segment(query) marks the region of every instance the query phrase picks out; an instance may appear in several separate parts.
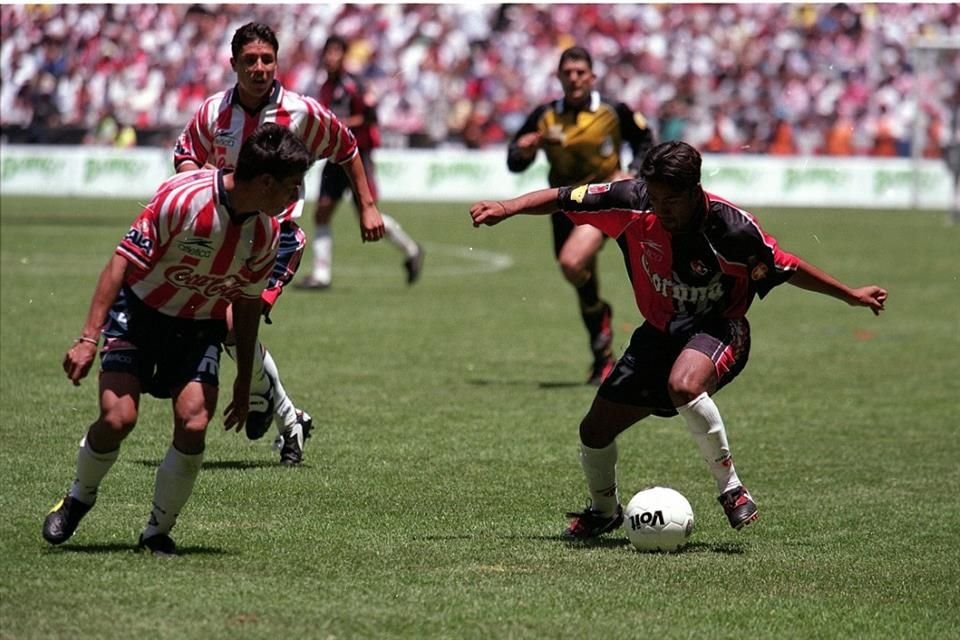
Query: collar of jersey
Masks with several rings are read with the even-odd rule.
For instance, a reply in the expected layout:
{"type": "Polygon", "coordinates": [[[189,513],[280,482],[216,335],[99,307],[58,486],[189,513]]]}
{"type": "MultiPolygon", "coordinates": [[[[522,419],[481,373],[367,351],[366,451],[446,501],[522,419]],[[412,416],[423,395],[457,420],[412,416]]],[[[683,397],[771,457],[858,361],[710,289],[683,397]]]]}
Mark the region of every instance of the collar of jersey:
{"type": "Polygon", "coordinates": [[[239,107],[251,113],[257,113],[270,104],[274,104],[279,103],[282,86],[279,81],[275,79],[273,82],[273,87],[262,103],[257,108],[252,111],[247,110],[239,101],[239,91],[237,86],[234,87],[231,97],[231,104],[239,107]]]}
{"type": "MultiPolygon", "coordinates": [[[[589,103],[587,107],[581,110],[592,112],[596,112],[600,105],[601,101],[600,95],[598,91],[591,91],[589,103]]],[[[556,109],[557,113],[564,113],[566,105],[564,99],[560,98],[557,102],[557,107],[556,109]]]]}

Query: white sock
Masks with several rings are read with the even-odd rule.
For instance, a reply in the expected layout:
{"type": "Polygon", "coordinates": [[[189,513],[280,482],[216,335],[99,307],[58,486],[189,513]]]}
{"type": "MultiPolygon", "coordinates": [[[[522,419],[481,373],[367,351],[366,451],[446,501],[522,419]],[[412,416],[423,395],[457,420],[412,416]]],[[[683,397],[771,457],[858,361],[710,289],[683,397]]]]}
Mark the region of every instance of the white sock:
{"type": "Polygon", "coordinates": [[[203,453],[189,455],[180,452],[171,444],[156,474],[153,506],[148,524],[142,533],[145,539],[160,533],[168,533],[173,527],[180,512],[190,496],[202,463],[203,453]]]}
{"type": "Polygon", "coordinates": [[[721,494],[742,484],[736,473],[732,459],[723,421],[715,404],[706,392],[702,394],[685,405],[677,408],[678,413],[684,418],[691,434],[698,445],[707,464],[721,494]]]}
{"type": "Polygon", "coordinates": [[[332,277],[332,230],[330,225],[316,225],[314,233],[314,238],[312,242],[313,258],[313,267],[311,276],[313,280],[326,284],[330,284],[332,277]]]}
{"type": "Polygon", "coordinates": [[[586,480],[591,499],[592,508],[604,515],[612,515],[619,503],[619,499],[616,474],[616,465],[618,454],[616,440],[606,447],[599,449],[589,448],[581,442],[580,447],[580,461],[586,480]]]}
{"type": "Polygon", "coordinates": [[[278,419],[277,428],[279,433],[283,433],[296,423],[296,408],[292,401],[287,394],[282,384],[276,364],[269,351],[264,348],[263,352],[263,368],[273,384],[274,391],[273,396],[275,404],[275,414],[278,419]]]}
{"type": "Polygon", "coordinates": [[[418,251],[418,247],[415,241],[405,232],[397,221],[391,216],[381,212],[381,216],[383,220],[385,229],[385,234],[389,242],[404,252],[406,257],[410,258],[416,255],[418,251]]]}
{"type": "Polygon", "coordinates": [[[119,447],[113,451],[105,453],[99,453],[91,449],[87,443],[87,439],[85,436],[81,441],[77,456],[76,475],[69,490],[69,496],[87,505],[94,505],[100,483],[118,458],[119,452],[119,447]]]}

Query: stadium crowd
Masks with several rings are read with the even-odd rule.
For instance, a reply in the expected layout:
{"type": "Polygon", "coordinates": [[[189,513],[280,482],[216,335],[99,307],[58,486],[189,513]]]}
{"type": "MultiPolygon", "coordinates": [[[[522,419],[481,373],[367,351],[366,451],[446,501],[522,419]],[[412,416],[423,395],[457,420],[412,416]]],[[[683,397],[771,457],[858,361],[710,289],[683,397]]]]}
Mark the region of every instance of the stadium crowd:
{"type": "Polygon", "coordinates": [[[203,98],[229,83],[230,36],[241,23],[254,19],[273,25],[284,45],[280,52],[280,80],[293,91],[315,96],[323,77],[319,53],[327,36],[335,32],[350,40],[347,68],[363,77],[379,102],[385,146],[465,146],[473,148],[505,144],[532,106],[560,95],[555,66],[560,51],[576,42],[593,53],[600,91],[646,114],[661,140],[682,139],[708,152],[905,156],[911,153],[912,128],[920,109],[925,156],[938,157],[950,134],[951,118],[960,97],[960,55],[955,48],[935,57],[922,74],[910,47],[923,37],[960,38],[960,4],[767,4],[649,5],[521,4],[497,5],[468,3],[452,5],[220,5],[152,4],[82,5],[0,5],[3,39],[0,49],[0,120],[5,138],[31,142],[63,142],[63,130],[82,131],[79,141],[130,144],[139,133],[140,143],[170,144],[203,98]]]}

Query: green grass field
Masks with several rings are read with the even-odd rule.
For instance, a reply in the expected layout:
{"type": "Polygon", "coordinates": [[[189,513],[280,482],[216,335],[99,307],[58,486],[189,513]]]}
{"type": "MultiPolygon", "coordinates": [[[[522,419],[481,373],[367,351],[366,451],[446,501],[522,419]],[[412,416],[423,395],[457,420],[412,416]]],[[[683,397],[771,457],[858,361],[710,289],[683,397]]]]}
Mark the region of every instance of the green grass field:
{"type": "MultiPolygon", "coordinates": [[[[155,470],[171,438],[170,406],[145,397],[140,422],[101,489],[99,502],[69,543],[52,549],[40,537],[41,521],[72,479],[77,443],[96,411],[95,379],[73,388],[59,364],[82,324],[97,275],[137,210],[135,202],[2,198],[2,287],[0,407],[0,638],[624,638],[960,638],[960,445],[957,438],[960,389],[960,229],[945,226],[943,213],[756,211],[781,244],[851,284],[879,283],[889,289],[888,311],[881,317],[786,285],[754,305],[752,363],[734,384],[718,395],[740,472],[761,508],[760,522],[740,534],[730,529],[715,499],[713,483],[681,419],[647,419],[620,437],[622,499],[650,484],[668,484],[684,492],[695,509],[696,528],[686,551],[673,555],[640,555],[620,532],[591,547],[560,542],[564,511],[584,505],[586,493],[577,459],[577,426],[594,393],[583,381],[589,356],[572,293],[553,265],[546,219],[520,218],[492,229],[472,229],[465,204],[384,205],[428,249],[424,279],[410,289],[402,282],[401,256],[389,246],[361,245],[353,212],[343,205],[335,221],[335,287],[324,293],[289,290],[260,334],[280,366],[288,390],[319,424],[300,469],[281,468],[266,439],[253,443],[212,423],[203,472],[174,532],[182,556],[166,562],[135,552],[135,542],[148,514],[155,470]]],[[[616,344],[623,345],[639,321],[618,251],[611,243],[602,254],[603,290],[615,307],[616,344]]],[[[234,369],[227,359],[223,374],[228,390],[234,369]]]]}

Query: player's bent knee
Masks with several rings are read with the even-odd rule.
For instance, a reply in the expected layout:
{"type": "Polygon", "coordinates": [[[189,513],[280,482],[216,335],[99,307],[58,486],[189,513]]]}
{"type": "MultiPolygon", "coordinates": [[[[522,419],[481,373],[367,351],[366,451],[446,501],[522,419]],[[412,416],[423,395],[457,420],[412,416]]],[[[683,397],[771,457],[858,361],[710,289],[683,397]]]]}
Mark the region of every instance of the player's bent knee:
{"type": "Polygon", "coordinates": [[[558,264],[564,277],[569,283],[575,287],[580,287],[589,280],[590,272],[581,264],[561,260],[558,264]]]}
{"type": "Polygon", "coordinates": [[[593,448],[603,448],[609,445],[614,441],[616,434],[605,423],[592,419],[590,414],[580,422],[579,434],[581,442],[588,447],[593,448]]]}
{"type": "Polygon", "coordinates": [[[101,409],[101,413],[95,425],[98,430],[104,433],[109,433],[113,438],[118,436],[122,439],[135,427],[138,417],[138,413],[135,407],[119,405],[101,409]]]}
{"type": "Polygon", "coordinates": [[[675,406],[682,406],[692,401],[703,393],[707,391],[706,387],[698,377],[693,375],[688,372],[671,373],[668,382],[668,393],[675,406]]]}

